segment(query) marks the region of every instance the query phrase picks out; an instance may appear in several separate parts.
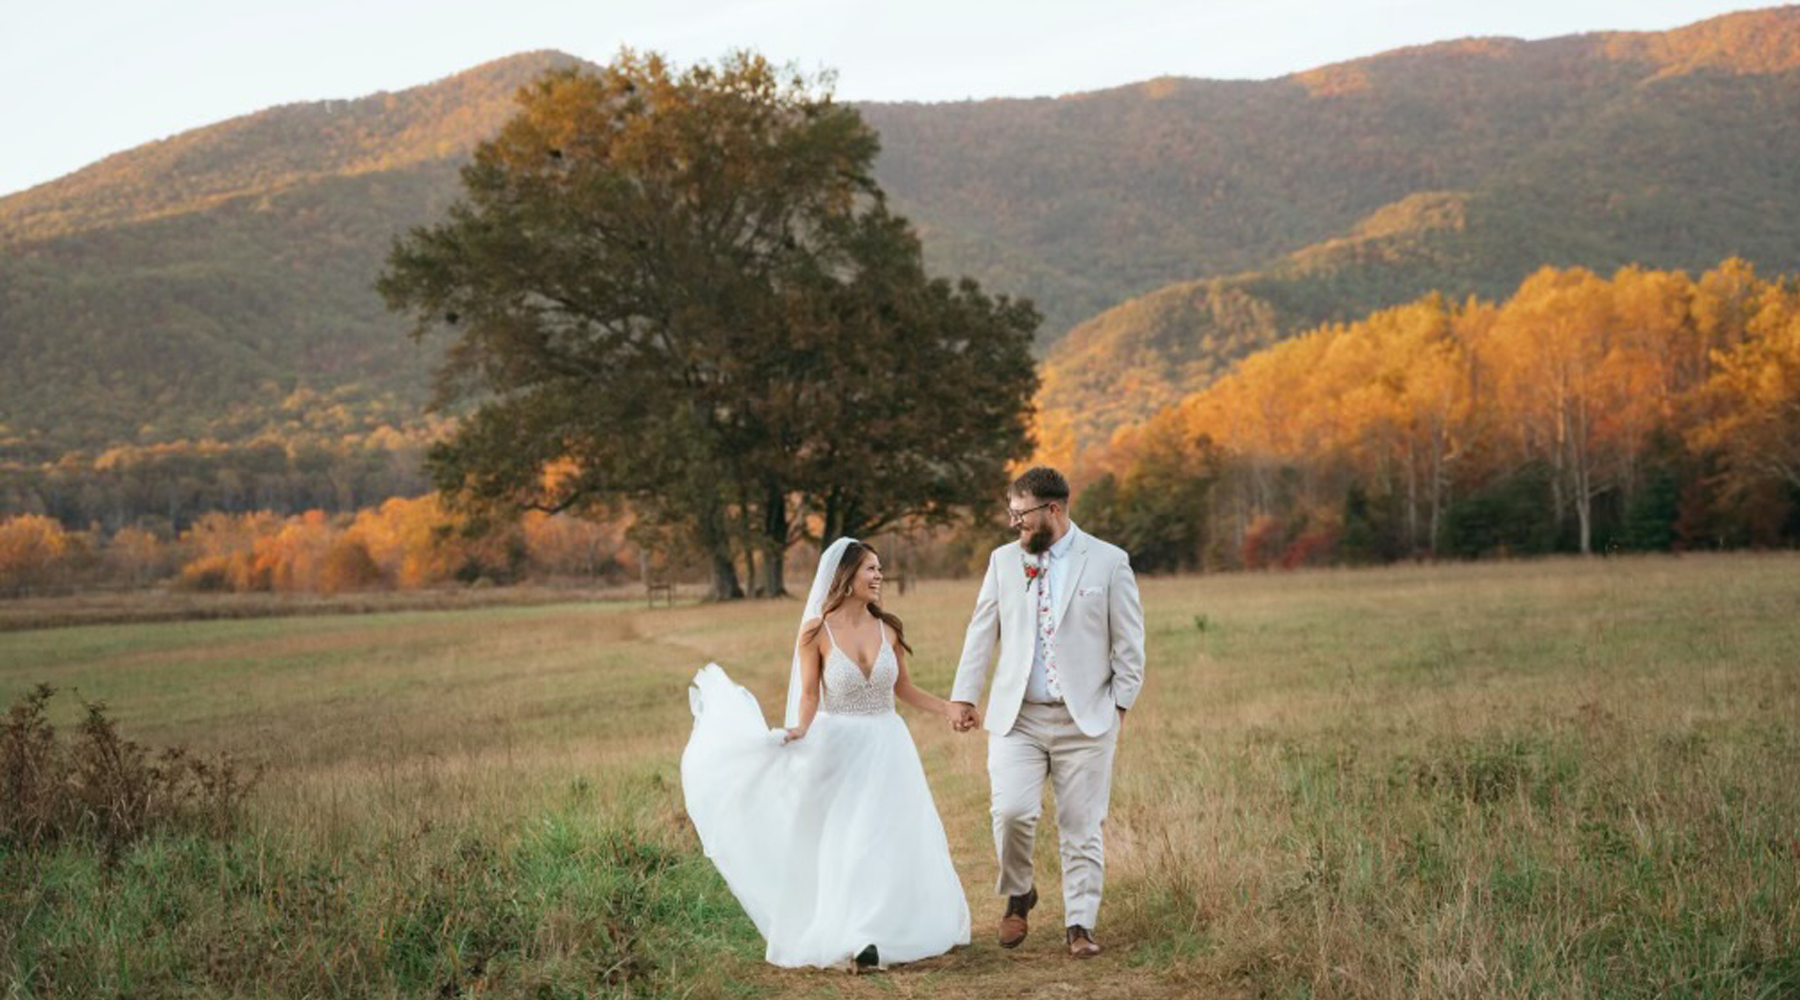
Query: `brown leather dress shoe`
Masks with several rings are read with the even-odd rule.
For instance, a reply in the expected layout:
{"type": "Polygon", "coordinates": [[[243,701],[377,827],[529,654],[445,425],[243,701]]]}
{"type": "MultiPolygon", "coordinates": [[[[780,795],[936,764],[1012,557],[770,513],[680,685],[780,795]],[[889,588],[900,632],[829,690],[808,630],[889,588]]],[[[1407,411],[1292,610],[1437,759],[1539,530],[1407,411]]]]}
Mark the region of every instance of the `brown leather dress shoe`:
{"type": "Polygon", "coordinates": [[[1029,929],[1027,916],[1030,909],[1036,905],[1039,897],[1034,886],[1027,894],[1010,896],[1006,910],[999,923],[999,943],[1001,947],[1010,949],[1018,946],[1026,937],[1029,929]]]}
{"type": "Polygon", "coordinates": [[[1090,958],[1101,953],[1101,947],[1093,938],[1089,930],[1079,925],[1072,925],[1067,928],[1067,940],[1069,951],[1072,957],[1080,959],[1090,958]]]}

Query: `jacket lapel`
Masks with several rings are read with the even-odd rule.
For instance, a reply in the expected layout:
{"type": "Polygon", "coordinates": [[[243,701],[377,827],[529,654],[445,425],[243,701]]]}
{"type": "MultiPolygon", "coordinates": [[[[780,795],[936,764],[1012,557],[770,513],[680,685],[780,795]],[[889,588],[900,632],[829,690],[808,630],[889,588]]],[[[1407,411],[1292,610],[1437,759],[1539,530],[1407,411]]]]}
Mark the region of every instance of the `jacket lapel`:
{"type": "Polygon", "coordinates": [[[1057,606],[1054,626],[1059,629],[1062,621],[1080,585],[1081,577],[1087,561],[1088,540],[1084,534],[1075,539],[1068,556],[1069,562],[1063,580],[1063,585],[1057,596],[1057,606]]]}
{"type": "MultiPolygon", "coordinates": [[[[1012,551],[1007,560],[1008,568],[1004,571],[1002,613],[1015,618],[1015,626],[1028,642],[1032,641],[1035,634],[1034,622],[1035,616],[1034,594],[1024,574],[1024,554],[1022,546],[1015,543],[1011,547],[1012,551]]],[[[1027,652],[1026,659],[1029,663],[1031,654],[1027,652]]]]}

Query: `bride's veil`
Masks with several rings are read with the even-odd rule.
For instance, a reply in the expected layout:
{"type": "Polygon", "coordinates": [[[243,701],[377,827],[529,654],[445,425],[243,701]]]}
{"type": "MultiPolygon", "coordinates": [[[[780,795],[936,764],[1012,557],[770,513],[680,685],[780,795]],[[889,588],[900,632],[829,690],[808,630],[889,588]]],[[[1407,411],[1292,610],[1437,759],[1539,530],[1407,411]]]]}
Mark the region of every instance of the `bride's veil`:
{"type": "Polygon", "coordinates": [[[800,648],[798,637],[799,627],[821,615],[830,585],[844,551],[854,539],[841,536],[822,552],[818,565],[797,630],[786,707],[784,726],[790,728],[798,726],[802,690],[800,648]]]}

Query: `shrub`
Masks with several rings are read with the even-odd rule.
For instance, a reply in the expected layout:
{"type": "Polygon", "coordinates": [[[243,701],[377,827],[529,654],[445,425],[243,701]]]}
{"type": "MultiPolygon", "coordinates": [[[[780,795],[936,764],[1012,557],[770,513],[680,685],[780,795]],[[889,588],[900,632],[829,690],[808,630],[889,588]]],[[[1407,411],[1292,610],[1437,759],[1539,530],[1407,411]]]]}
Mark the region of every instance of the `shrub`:
{"type": "Polygon", "coordinates": [[[206,759],[177,746],[155,752],[121,736],[101,703],[90,703],[72,741],[62,744],[48,718],[48,705],[56,689],[41,684],[13,703],[0,730],[0,847],[34,849],[73,839],[87,840],[99,846],[110,860],[118,858],[125,847],[154,830],[169,829],[223,838],[236,829],[249,794],[262,773],[260,767],[246,768],[228,754],[206,759]]]}
{"type": "Polygon", "coordinates": [[[354,538],[340,537],[325,554],[318,569],[317,587],[323,593],[330,594],[346,591],[366,590],[384,586],[387,582],[384,572],[371,555],[363,542],[354,538]]]}

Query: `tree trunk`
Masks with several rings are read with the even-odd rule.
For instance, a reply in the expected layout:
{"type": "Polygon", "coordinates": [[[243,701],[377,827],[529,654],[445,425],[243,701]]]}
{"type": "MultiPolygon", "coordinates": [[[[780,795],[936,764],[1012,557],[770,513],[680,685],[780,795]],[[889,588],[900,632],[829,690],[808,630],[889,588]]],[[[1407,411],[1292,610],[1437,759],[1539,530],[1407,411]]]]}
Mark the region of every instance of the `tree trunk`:
{"type": "Polygon", "coordinates": [[[1443,507],[1445,435],[1441,427],[1434,427],[1432,439],[1428,552],[1433,561],[1438,557],[1438,547],[1441,535],[1441,516],[1443,507]]]}
{"type": "Polygon", "coordinates": [[[761,574],[759,588],[760,596],[772,598],[789,596],[785,586],[785,564],[784,553],[776,550],[772,544],[764,548],[762,562],[759,568],[761,574]]]}
{"type": "Polygon", "coordinates": [[[1575,493],[1575,520],[1580,523],[1580,555],[1585,556],[1593,556],[1593,496],[1589,495],[1585,485],[1575,493]]]}
{"type": "Polygon", "coordinates": [[[707,595],[707,601],[743,601],[743,586],[738,583],[738,568],[731,563],[731,556],[717,552],[713,555],[713,592],[707,595]]]}
{"type": "Polygon", "coordinates": [[[762,597],[757,555],[760,550],[755,522],[756,516],[747,489],[741,488],[736,491],[734,514],[727,519],[730,526],[731,550],[742,554],[743,580],[751,597],[762,597]]]}
{"type": "Polygon", "coordinates": [[[1563,377],[1560,373],[1554,403],[1554,414],[1551,456],[1553,464],[1552,480],[1553,526],[1555,536],[1559,538],[1565,521],[1568,501],[1572,498],[1565,495],[1568,477],[1569,417],[1568,393],[1560,381],[1563,377]]]}
{"type": "Polygon", "coordinates": [[[1579,531],[1579,550],[1582,555],[1591,555],[1591,506],[1595,491],[1593,487],[1593,459],[1585,408],[1577,408],[1571,421],[1573,432],[1571,436],[1571,471],[1574,479],[1572,495],[1577,515],[1579,531]]]}
{"type": "Polygon", "coordinates": [[[1412,558],[1416,556],[1419,545],[1419,478],[1417,448],[1416,442],[1410,434],[1406,443],[1407,508],[1406,512],[1407,532],[1405,558],[1412,558]]]}
{"type": "Polygon", "coordinates": [[[785,555],[790,529],[788,518],[786,498],[779,489],[770,488],[764,502],[763,532],[760,539],[763,553],[761,590],[762,596],[771,598],[788,596],[785,587],[785,555]]]}
{"type": "Polygon", "coordinates": [[[713,587],[707,599],[716,601],[739,600],[746,596],[739,582],[735,565],[728,551],[716,551],[712,554],[713,570],[713,587]]]}
{"type": "Polygon", "coordinates": [[[726,512],[720,507],[716,506],[701,513],[696,527],[701,549],[708,554],[713,570],[713,584],[707,600],[715,601],[742,600],[745,596],[737,572],[731,549],[731,537],[726,512]]]}

